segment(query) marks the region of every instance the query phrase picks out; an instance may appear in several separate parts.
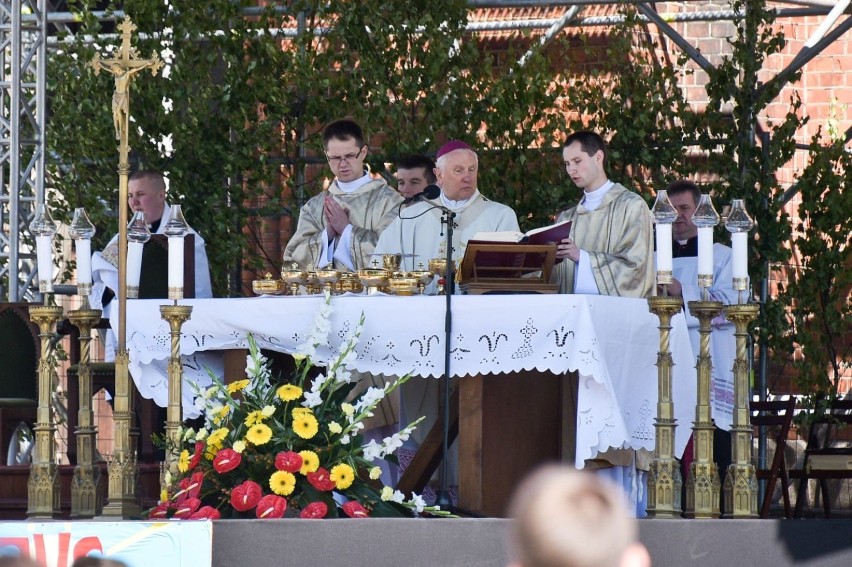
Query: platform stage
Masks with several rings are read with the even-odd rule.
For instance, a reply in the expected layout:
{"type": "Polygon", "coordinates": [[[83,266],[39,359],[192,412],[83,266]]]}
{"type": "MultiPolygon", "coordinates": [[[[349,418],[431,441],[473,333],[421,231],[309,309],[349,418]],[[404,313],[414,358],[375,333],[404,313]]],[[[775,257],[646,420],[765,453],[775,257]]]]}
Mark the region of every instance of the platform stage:
{"type": "MultiPolygon", "coordinates": [[[[261,521],[257,520],[218,521],[213,523],[213,563],[214,567],[302,565],[394,567],[423,566],[505,566],[508,562],[507,535],[508,519],[371,519],[318,521],[292,520],[261,521]]],[[[657,520],[640,521],[641,538],[650,551],[654,567],[708,567],[735,565],[778,567],[793,566],[847,567],[852,564],[852,519],[820,520],[657,520]]]]}

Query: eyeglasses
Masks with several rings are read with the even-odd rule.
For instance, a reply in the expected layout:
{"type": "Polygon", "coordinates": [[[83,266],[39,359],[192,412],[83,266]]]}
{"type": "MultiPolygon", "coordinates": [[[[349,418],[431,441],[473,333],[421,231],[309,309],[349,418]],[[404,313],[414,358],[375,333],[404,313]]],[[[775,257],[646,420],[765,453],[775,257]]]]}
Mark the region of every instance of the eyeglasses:
{"type": "Polygon", "coordinates": [[[356,153],[352,153],[346,154],[342,156],[333,156],[326,154],[327,159],[330,165],[337,165],[344,161],[350,163],[355,160],[361,155],[363,149],[363,145],[356,153]]]}

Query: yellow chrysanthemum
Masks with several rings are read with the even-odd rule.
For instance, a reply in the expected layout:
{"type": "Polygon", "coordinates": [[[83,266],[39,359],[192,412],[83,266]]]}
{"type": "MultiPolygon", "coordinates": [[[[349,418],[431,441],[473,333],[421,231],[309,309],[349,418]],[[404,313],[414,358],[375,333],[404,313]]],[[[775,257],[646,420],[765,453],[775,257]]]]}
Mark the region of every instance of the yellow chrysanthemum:
{"type": "Polygon", "coordinates": [[[232,448],[235,452],[240,453],[244,451],[246,447],[246,443],[241,440],[237,440],[239,441],[234,442],[232,448]]]}
{"type": "Polygon", "coordinates": [[[211,445],[221,445],[224,440],[229,432],[229,428],[223,427],[212,432],[208,437],[207,442],[208,446],[211,445]]]}
{"type": "Polygon", "coordinates": [[[221,423],[228,415],[231,410],[231,406],[225,405],[220,408],[214,412],[213,417],[213,422],[217,424],[221,423]]]}
{"type": "Polygon", "coordinates": [[[311,413],[303,413],[298,415],[294,416],[293,423],[293,431],[300,437],[307,440],[312,438],[317,434],[319,427],[316,417],[311,413]]]}
{"type": "Polygon", "coordinates": [[[330,480],[334,481],[337,489],[345,489],[351,486],[355,477],[354,471],[350,465],[343,463],[333,467],[330,472],[330,480]]]}
{"type": "Polygon", "coordinates": [[[212,443],[208,442],[205,446],[205,458],[208,460],[213,460],[218,452],[222,447],[222,443],[212,443]]]}
{"type": "Polygon", "coordinates": [[[300,387],[290,384],[285,384],[277,389],[276,394],[281,400],[286,402],[296,400],[301,396],[303,391],[300,387]]]}
{"type": "Polygon", "coordinates": [[[348,403],[345,403],[341,404],[341,409],[344,414],[351,417],[354,413],[354,406],[348,403]]]}
{"type": "Polygon", "coordinates": [[[247,441],[255,445],[262,445],[268,442],[272,437],[272,429],[262,423],[258,423],[251,427],[247,432],[245,438],[247,441]]]}
{"type": "Polygon", "coordinates": [[[303,407],[297,407],[293,409],[291,413],[294,418],[298,416],[304,415],[308,414],[313,415],[313,411],[309,408],[303,407]]]}
{"type": "Polygon", "coordinates": [[[315,472],[319,468],[320,462],[318,455],[314,452],[309,450],[304,450],[299,452],[299,454],[303,460],[300,472],[302,475],[306,475],[311,472],[315,472]]]}
{"type": "Polygon", "coordinates": [[[249,379],[242,379],[244,380],[239,380],[231,383],[227,385],[227,390],[229,394],[233,394],[242,390],[246,388],[249,384],[249,379]]]}
{"type": "Polygon", "coordinates": [[[285,471],[277,471],[271,475],[269,482],[270,489],[276,494],[282,496],[290,495],[295,490],[296,478],[292,473],[285,471]]]}
{"type": "Polygon", "coordinates": [[[342,432],[342,426],[336,422],[330,422],[328,425],[328,430],[333,434],[338,434],[342,432]]]}
{"type": "Polygon", "coordinates": [[[373,480],[376,480],[380,478],[381,474],[381,468],[377,466],[370,468],[369,474],[369,478],[373,480]]]}
{"type": "Polygon", "coordinates": [[[188,450],[184,449],[180,454],[178,464],[178,470],[183,473],[187,472],[189,468],[190,460],[190,455],[188,450]]]}
{"type": "Polygon", "coordinates": [[[262,422],[266,418],[260,410],[256,410],[249,413],[246,417],[244,424],[249,427],[262,422]]]}

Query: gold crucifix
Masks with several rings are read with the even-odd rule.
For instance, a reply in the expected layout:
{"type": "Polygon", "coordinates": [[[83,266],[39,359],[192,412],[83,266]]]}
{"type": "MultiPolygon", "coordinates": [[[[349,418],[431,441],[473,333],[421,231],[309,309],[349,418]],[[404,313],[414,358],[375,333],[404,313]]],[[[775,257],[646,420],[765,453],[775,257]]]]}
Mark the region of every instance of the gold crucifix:
{"type": "Polygon", "coordinates": [[[129,112],[130,81],[134,75],[148,68],[155,77],[163,63],[155,52],[150,59],[139,59],[135,49],[131,45],[131,33],[137,28],[127,15],[124,20],[118,27],[121,31],[122,42],[118,53],[118,57],[110,59],[101,59],[97,52],[90,64],[94,70],[96,75],[103,69],[115,75],[115,89],[112,102],[112,109],[117,140],[124,140],[123,134],[127,132],[129,112]]]}
{"type": "Polygon", "coordinates": [[[119,144],[119,194],[118,329],[113,329],[117,335],[117,349],[115,361],[114,429],[114,452],[108,468],[109,476],[109,501],[102,511],[105,516],[136,517],[140,512],[136,496],[136,452],[131,434],[133,414],[128,352],[126,347],[127,255],[127,239],[128,209],[127,205],[129,166],[129,149],[128,138],[130,85],[134,75],[149,68],[154,76],[164,64],[155,53],[148,59],[139,59],[135,50],[131,45],[131,34],[136,28],[128,16],[118,27],[121,31],[122,43],[115,58],[102,59],[97,53],[90,64],[96,75],[103,69],[115,75],[115,89],[112,101],[112,109],[116,134],[119,144]]]}

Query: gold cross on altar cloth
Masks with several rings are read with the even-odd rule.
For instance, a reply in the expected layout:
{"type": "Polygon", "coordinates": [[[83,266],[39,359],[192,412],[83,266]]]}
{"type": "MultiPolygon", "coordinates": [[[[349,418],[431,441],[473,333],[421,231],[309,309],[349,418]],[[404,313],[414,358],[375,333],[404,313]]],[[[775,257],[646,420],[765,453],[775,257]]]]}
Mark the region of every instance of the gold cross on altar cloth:
{"type": "Polygon", "coordinates": [[[122,140],[127,131],[129,114],[130,81],[134,75],[146,69],[150,69],[152,75],[156,75],[163,63],[155,52],[150,59],[139,59],[135,49],[131,45],[131,33],[137,28],[127,15],[124,20],[118,27],[121,31],[122,42],[116,58],[102,59],[97,52],[90,64],[97,75],[101,69],[105,70],[115,75],[115,89],[112,102],[112,109],[117,140],[122,140]]]}

